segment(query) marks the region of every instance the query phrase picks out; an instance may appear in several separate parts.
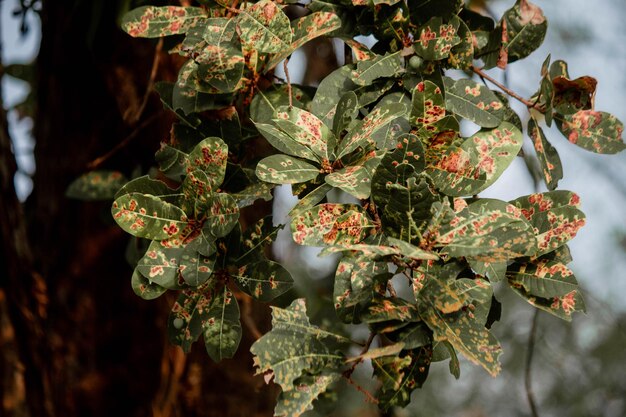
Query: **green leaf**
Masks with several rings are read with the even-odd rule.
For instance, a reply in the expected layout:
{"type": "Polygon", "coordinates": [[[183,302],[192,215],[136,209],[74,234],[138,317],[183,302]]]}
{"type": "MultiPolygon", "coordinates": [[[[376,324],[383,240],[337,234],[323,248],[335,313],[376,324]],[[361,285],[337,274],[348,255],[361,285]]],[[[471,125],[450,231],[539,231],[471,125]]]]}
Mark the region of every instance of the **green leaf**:
{"type": "Polygon", "coordinates": [[[280,107],[277,112],[276,117],[273,121],[279,129],[290,136],[293,140],[309,149],[322,161],[330,159],[330,154],[336,142],[336,138],[330,129],[319,119],[313,114],[299,108],[280,107]]]}
{"type": "Polygon", "coordinates": [[[440,258],[434,253],[424,250],[416,246],[402,240],[391,237],[389,237],[389,244],[397,247],[403,257],[418,261],[425,260],[436,260],[440,258]]]}
{"type": "Polygon", "coordinates": [[[559,155],[554,147],[548,141],[542,129],[537,123],[537,122],[532,116],[528,123],[528,129],[529,135],[532,140],[540,165],[544,180],[549,190],[553,190],[557,188],[558,182],[563,176],[563,171],[559,155]]]}
{"type": "Polygon", "coordinates": [[[408,322],[419,321],[419,318],[416,306],[412,303],[400,298],[391,298],[375,297],[369,304],[366,309],[361,315],[361,319],[367,323],[377,323],[395,320],[403,322],[408,322]]]}
{"type": "Polygon", "coordinates": [[[169,200],[175,201],[177,197],[181,196],[180,190],[175,190],[170,188],[163,182],[159,180],[151,178],[148,175],[144,176],[138,177],[128,182],[118,189],[114,197],[116,199],[124,195],[134,193],[148,194],[166,201],[169,200]]]}
{"type": "Polygon", "coordinates": [[[241,45],[235,34],[236,25],[234,19],[220,18],[209,18],[203,36],[206,43],[211,47],[206,47],[200,55],[193,57],[200,65],[198,69],[198,73],[203,80],[221,92],[225,93],[234,91],[238,88],[243,75],[245,60],[241,49],[241,45]]]}
{"type": "Polygon", "coordinates": [[[536,251],[533,255],[538,256],[549,253],[563,245],[575,237],[578,231],[585,223],[585,214],[579,210],[580,200],[579,196],[572,192],[562,190],[524,196],[510,202],[520,209],[522,213],[534,228],[537,241],[536,251]]]}
{"type": "Polygon", "coordinates": [[[167,291],[167,289],[151,281],[143,276],[139,271],[135,270],[133,273],[131,280],[131,284],[132,288],[136,295],[140,297],[145,300],[149,300],[156,299],[167,291]]]}
{"type": "Polygon", "coordinates": [[[325,181],[329,184],[342,190],[358,199],[365,199],[370,196],[371,188],[371,172],[365,165],[356,165],[343,168],[330,174],[325,177],[325,181]]]}
{"type": "Polygon", "coordinates": [[[276,184],[291,184],[300,183],[315,179],[320,173],[320,168],[299,159],[287,155],[280,154],[267,157],[258,162],[256,169],[256,176],[263,181],[276,184]]]}
{"type": "Polygon", "coordinates": [[[205,215],[205,221],[203,229],[208,231],[211,235],[219,238],[227,235],[237,223],[239,218],[239,209],[235,200],[230,194],[222,193],[211,194],[207,201],[207,209],[205,215]]]}
{"type": "Polygon", "coordinates": [[[177,236],[187,225],[188,220],[186,215],[181,209],[174,205],[163,201],[156,197],[150,195],[137,193],[131,193],[120,196],[114,201],[111,211],[114,219],[123,230],[137,237],[141,237],[154,240],[162,240],[177,236]]]}
{"type": "Polygon", "coordinates": [[[492,128],[501,125],[504,118],[503,104],[494,93],[485,86],[477,83],[469,79],[452,80],[451,78],[444,77],[446,109],[485,128],[492,128]]]}
{"type": "Polygon", "coordinates": [[[237,23],[241,40],[249,49],[264,53],[279,53],[290,48],[292,40],[292,32],[289,19],[279,7],[272,0],[263,0],[245,9],[242,9],[238,16],[237,23]]]}
{"type": "Polygon", "coordinates": [[[132,37],[142,37],[151,38],[160,37],[184,33],[206,21],[207,14],[204,9],[197,7],[187,7],[167,6],[161,7],[145,6],[134,9],[123,16],[121,27],[132,37]]]}
{"type": "Polygon", "coordinates": [[[504,13],[501,24],[506,25],[507,41],[504,45],[505,50],[508,56],[508,62],[513,62],[526,57],[539,47],[542,43],[546,34],[548,23],[541,9],[534,4],[526,0],[518,0],[515,5],[504,13]]]}
{"type": "Polygon", "coordinates": [[[572,115],[555,115],[555,119],[557,123],[557,127],[570,142],[590,151],[601,154],[614,154],[624,150],[626,146],[623,141],[622,136],[624,128],[623,123],[614,116],[608,113],[590,110],[582,110],[572,115]]]}
{"type": "Polygon", "coordinates": [[[274,412],[274,416],[279,417],[297,417],[305,412],[313,409],[312,403],[334,383],[339,380],[341,376],[337,373],[320,375],[306,375],[296,380],[295,384],[295,389],[281,393],[278,398],[274,412]]]}
{"type": "Polygon", "coordinates": [[[522,287],[527,294],[543,298],[551,298],[563,296],[573,291],[578,290],[578,284],[573,272],[562,263],[557,261],[539,260],[521,264],[515,264],[507,270],[507,277],[511,286],[522,287]]]}
{"type": "Polygon", "coordinates": [[[496,262],[484,262],[470,257],[466,258],[469,263],[472,270],[477,274],[482,276],[486,276],[491,282],[499,282],[505,279],[508,265],[506,261],[496,262]]]}
{"type": "Polygon", "coordinates": [[[225,358],[232,358],[235,354],[241,339],[242,333],[238,303],[236,299],[228,287],[224,286],[222,290],[215,294],[207,311],[200,313],[203,315],[202,328],[206,349],[210,357],[216,362],[218,362],[225,358]]]}
{"type": "Polygon", "coordinates": [[[165,246],[159,241],[152,241],[147,251],[137,264],[136,271],[146,278],[149,282],[168,289],[180,289],[181,285],[179,282],[179,268],[180,260],[185,248],[180,246],[165,246]]]}
{"type": "Polygon", "coordinates": [[[539,309],[543,310],[557,317],[567,321],[571,321],[573,312],[585,312],[586,308],[581,294],[579,290],[574,290],[562,296],[550,298],[546,298],[538,297],[527,292],[524,287],[515,285],[511,287],[515,293],[516,293],[532,305],[539,309]]]}
{"type": "MultiPolygon", "coordinates": [[[[289,93],[287,84],[282,84],[278,85],[274,85],[268,89],[263,91],[257,91],[250,105],[250,117],[256,124],[261,123],[266,124],[271,122],[275,115],[278,108],[289,105],[289,93]]],[[[292,106],[304,109],[309,105],[310,98],[307,92],[300,87],[292,84],[291,87],[292,106]]]]}
{"type": "Polygon", "coordinates": [[[213,296],[213,290],[207,285],[197,289],[182,291],[173,306],[168,321],[168,336],[171,343],[180,346],[186,354],[189,352],[193,343],[199,338],[203,331],[203,321],[207,319],[213,296]]]}
{"type": "Polygon", "coordinates": [[[256,127],[262,135],[273,147],[286,154],[319,163],[319,159],[311,149],[295,140],[288,134],[270,124],[255,123],[256,127]]]}
{"type": "Polygon", "coordinates": [[[231,193],[231,196],[237,201],[237,205],[240,209],[246,207],[253,205],[255,201],[261,199],[265,201],[269,201],[273,198],[272,193],[274,186],[265,182],[255,181],[248,185],[247,187],[240,191],[235,193],[231,193]]]}
{"type": "Polygon", "coordinates": [[[335,113],[335,109],[341,98],[346,92],[353,91],[358,87],[350,78],[353,66],[346,65],[339,68],[328,75],[321,81],[311,104],[311,112],[318,116],[326,125],[331,125],[335,113]]]}
{"type": "Polygon", "coordinates": [[[207,282],[213,273],[215,261],[215,256],[210,257],[201,255],[193,245],[187,245],[181,255],[179,267],[180,273],[186,284],[195,287],[199,286],[207,282]]]}
{"type": "Polygon", "coordinates": [[[328,203],[316,206],[310,209],[300,211],[292,218],[291,227],[294,241],[298,244],[314,246],[339,245],[358,243],[364,239],[375,227],[361,206],[350,204],[334,204],[328,203]]]}
{"type": "Polygon", "coordinates": [[[467,307],[472,311],[475,320],[482,324],[486,324],[490,312],[493,294],[493,290],[490,282],[482,278],[468,279],[470,278],[461,278],[453,282],[457,292],[460,296],[466,296],[468,300],[467,307]]]}
{"type": "Polygon", "coordinates": [[[325,370],[333,370],[339,368],[346,358],[338,350],[347,340],[341,336],[322,330],[315,326],[311,325],[306,314],[306,307],[304,299],[297,299],[286,309],[272,307],[272,330],[256,341],[251,347],[251,351],[254,356],[254,365],[258,368],[256,374],[263,374],[273,376],[275,383],[279,384],[284,393],[295,389],[294,381],[306,374],[318,374],[325,370]]]}
{"type": "Polygon", "coordinates": [[[308,209],[314,206],[324,199],[327,193],[333,188],[330,184],[324,183],[310,192],[305,196],[298,201],[298,202],[289,213],[289,216],[292,217],[298,212],[302,210],[308,209]]]}
{"type": "Polygon", "coordinates": [[[401,341],[404,345],[404,349],[410,350],[429,345],[432,341],[432,333],[425,323],[421,322],[415,322],[401,328],[394,332],[388,333],[386,335],[391,341],[401,341]]]}
{"type": "Polygon", "coordinates": [[[412,45],[416,53],[424,59],[430,61],[436,61],[448,57],[452,48],[463,40],[457,35],[460,23],[458,18],[451,19],[448,23],[444,23],[442,17],[433,17],[418,29],[416,35],[416,42],[412,45]]]}
{"type": "Polygon", "coordinates": [[[161,144],[161,148],[155,153],[155,159],[159,166],[160,171],[163,172],[166,177],[180,182],[186,173],[187,168],[189,164],[188,154],[172,146],[162,143],[161,144]]]}
{"type": "Polygon", "coordinates": [[[350,91],[342,96],[337,105],[336,112],[333,119],[333,132],[338,136],[340,136],[344,129],[347,129],[351,122],[357,117],[359,108],[358,98],[354,92],[350,91]]]}
{"type": "Polygon", "coordinates": [[[198,143],[189,155],[189,162],[191,167],[202,170],[207,175],[210,180],[211,189],[214,191],[222,184],[225,175],[228,156],[228,148],[222,139],[215,137],[209,137],[198,143]]]}
{"type": "Polygon", "coordinates": [[[109,171],[100,170],[96,171],[92,171],[82,175],[71,183],[66,190],[66,197],[87,201],[108,200],[113,199],[117,192],[127,181],[123,174],[118,171],[109,171]]]}
{"type": "Polygon", "coordinates": [[[399,74],[403,69],[403,61],[400,50],[397,52],[385,55],[377,55],[372,59],[359,61],[357,64],[356,70],[352,71],[351,77],[353,82],[358,85],[364,86],[371,85],[376,79],[383,78],[393,77],[399,74]]]}
{"type": "Polygon", "coordinates": [[[241,265],[238,269],[231,274],[240,289],[259,301],[268,302],[288,291],[293,286],[293,280],[290,273],[281,265],[275,262],[267,260],[263,260],[254,263],[241,265]]]}
{"type": "Polygon", "coordinates": [[[409,120],[412,125],[422,129],[430,130],[432,125],[445,117],[445,103],[443,93],[440,87],[430,81],[426,80],[417,84],[412,95],[412,106],[409,120]]]}
{"type": "Polygon", "coordinates": [[[452,48],[448,57],[448,62],[453,68],[467,70],[473,65],[474,53],[474,37],[471,30],[464,21],[455,16],[452,18],[459,21],[458,35],[461,39],[460,43],[452,48]]]}
{"type": "Polygon", "coordinates": [[[466,140],[459,146],[451,146],[425,169],[434,183],[443,193],[453,196],[476,195],[494,182],[510,164],[517,155],[521,147],[523,140],[521,132],[509,123],[503,122],[498,128],[480,131],[466,140]]]}

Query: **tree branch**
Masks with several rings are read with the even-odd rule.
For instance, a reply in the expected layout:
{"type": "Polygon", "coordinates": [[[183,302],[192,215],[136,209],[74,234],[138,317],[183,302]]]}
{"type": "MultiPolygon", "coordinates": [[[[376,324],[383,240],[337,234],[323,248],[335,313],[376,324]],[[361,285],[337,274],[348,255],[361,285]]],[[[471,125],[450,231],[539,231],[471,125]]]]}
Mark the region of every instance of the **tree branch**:
{"type": "Polygon", "coordinates": [[[488,80],[499,88],[508,95],[516,99],[524,104],[529,108],[533,108],[541,112],[543,112],[541,108],[537,104],[526,99],[496,80],[481,69],[472,66],[472,71],[478,75],[482,78],[488,80]]]}

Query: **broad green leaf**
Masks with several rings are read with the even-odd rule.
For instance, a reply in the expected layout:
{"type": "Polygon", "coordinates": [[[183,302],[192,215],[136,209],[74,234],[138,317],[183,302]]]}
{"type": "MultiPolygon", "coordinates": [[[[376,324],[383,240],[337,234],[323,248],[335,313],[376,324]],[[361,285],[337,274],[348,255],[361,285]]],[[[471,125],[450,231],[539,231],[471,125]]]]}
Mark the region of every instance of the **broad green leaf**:
{"type": "Polygon", "coordinates": [[[67,197],[85,201],[108,200],[112,200],[118,191],[127,181],[123,174],[117,171],[102,171],[92,171],[82,175],[71,183],[66,190],[67,197]]]}
{"type": "Polygon", "coordinates": [[[125,14],[122,20],[121,28],[133,37],[142,37],[151,38],[160,37],[184,33],[192,28],[201,24],[206,21],[207,13],[204,9],[197,7],[188,7],[166,6],[162,7],[144,6],[135,9],[125,14]]]}
{"type": "Polygon", "coordinates": [[[128,182],[118,189],[114,198],[120,198],[122,195],[134,193],[148,194],[166,201],[171,199],[173,201],[181,195],[180,190],[175,190],[170,188],[163,182],[159,180],[151,178],[147,175],[145,175],[134,179],[128,182]]]}
{"type": "Polygon", "coordinates": [[[143,276],[139,271],[135,270],[133,273],[131,280],[131,284],[132,288],[136,295],[140,297],[145,300],[149,300],[156,299],[167,291],[167,289],[151,281],[143,276]]]}
{"type": "Polygon", "coordinates": [[[336,142],[336,138],[330,129],[319,119],[313,114],[298,108],[280,107],[274,120],[276,126],[298,143],[310,149],[313,153],[319,157],[320,161],[330,160],[330,154],[336,142]]]}
{"type": "Polygon", "coordinates": [[[370,196],[371,188],[371,172],[365,165],[356,165],[343,168],[330,174],[325,177],[325,181],[332,186],[338,188],[359,199],[365,199],[370,196]]]}
{"type": "Polygon", "coordinates": [[[163,172],[166,177],[180,182],[186,173],[187,168],[189,165],[188,154],[174,147],[164,143],[161,143],[161,147],[155,154],[155,159],[159,166],[160,171],[163,172]]]}
{"type": "Polygon", "coordinates": [[[435,245],[442,248],[442,252],[452,257],[470,256],[483,262],[500,262],[520,256],[532,255],[536,249],[537,242],[531,226],[523,217],[521,211],[513,205],[499,200],[480,199],[471,204],[452,221],[441,227],[435,239],[435,245]]]}
{"type": "Polygon", "coordinates": [[[336,112],[333,119],[333,132],[338,136],[340,136],[344,129],[348,128],[351,122],[357,117],[359,108],[358,98],[354,92],[350,91],[342,96],[337,105],[336,112]]]}
{"type": "Polygon", "coordinates": [[[208,308],[204,307],[208,311],[203,311],[202,330],[206,349],[210,357],[216,362],[218,362],[225,358],[232,358],[235,354],[241,339],[242,333],[238,303],[235,297],[226,285],[222,290],[215,294],[208,308]]]}
{"type": "Polygon", "coordinates": [[[508,62],[513,62],[526,57],[539,47],[542,43],[546,34],[548,23],[542,11],[539,7],[527,0],[518,0],[514,6],[505,12],[502,18],[502,25],[506,25],[507,41],[504,45],[505,50],[508,56],[508,62]]]}
{"type": "Polygon", "coordinates": [[[144,256],[137,262],[136,270],[151,283],[153,283],[168,289],[180,289],[179,276],[179,271],[180,259],[185,249],[179,246],[169,247],[164,245],[158,241],[152,241],[144,256]]]}
{"type": "Polygon", "coordinates": [[[449,293],[448,287],[435,279],[430,279],[419,294],[418,305],[421,318],[426,322],[433,332],[434,341],[447,341],[457,350],[474,363],[480,365],[493,376],[497,375],[501,368],[498,358],[502,351],[501,347],[494,336],[484,327],[484,323],[477,321],[469,309],[459,309],[448,314],[442,312],[438,305],[446,305],[441,301],[441,297],[447,297],[449,293]]]}
{"type": "Polygon", "coordinates": [[[298,244],[315,246],[336,245],[359,243],[368,236],[375,227],[361,206],[350,204],[334,204],[328,203],[319,205],[307,210],[300,211],[292,218],[291,229],[294,241],[298,244]]]}
{"type": "Polygon", "coordinates": [[[399,74],[403,69],[403,60],[400,51],[394,53],[385,55],[377,55],[372,59],[359,61],[356,68],[351,75],[352,80],[355,84],[363,86],[371,85],[372,82],[379,78],[384,78],[393,77],[399,74]]]}
{"type": "Polygon", "coordinates": [[[432,351],[428,348],[419,348],[408,352],[405,356],[385,356],[371,360],[374,371],[374,376],[383,383],[377,396],[380,402],[379,405],[384,411],[393,406],[404,407],[409,403],[411,394],[416,388],[421,388],[427,377],[431,360],[432,351]]]}
{"type": "Polygon", "coordinates": [[[215,261],[215,256],[204,256],[199,253],[193,245],[187,245],[181,255],[179,265],[180,273],[186,284],[195,287],[199,286],[207,282],[213,273],[215,261]]]}
{"type": "Polygon", "coordinates": [[[402,256],[409,259],[421,261],[422,260],[435,260],[440,259],[435,253],[428,251],[422,249],[416,246],[402,240],[391,237],[389,237],[389,244],[396,247],[400,251],[402,256]]]}
{"type": "Polygon", "coordinates": [[[334,383],[342,377],[337,373],[330,374],[316,375],[307,375],[302,377],[295,381],[295,389],[281,393],[278,398],[274,412],[274,416],[287,417],[297,417],[305,412],[313,409],[312,403],[334,383]]]}
{"type": "Polygon", "coordinates": [[[362,120],[351,128],[344,138],[339,144],[337,148],[338,152],[337,159],[341,158],[355,150],[359,147],[365,147],[369,145],[374,145],[372,137],[377,131],[383,128],[389,123],[398,118],[407,114],[407,108],[404,104],[398,103],[390,103],[387,105],[378,107],[370,113],[362,120]]]}
{"type": "Polygon", "coordinates": [[[136,193],[131,193],[120,196],[114,201],[111,211],[114,219],[123,230],[137,237],[141,237],[154,240],[164,240],[178,235],[187,225],[188,219],[184,212],[176,206],[151,195],[136,193]]]}
{"type": "Polygon", "coordinates": [[[265,182],[255,181],[242,190],[231,194],[231,196],[237,201],[237,205],[240,209],[246,207],[253,205],[255,201],[261,199],[265,201],[269,201],[273,198],[272,193],[274,186],[265,182]]]}
{"type": "Polygon", "coordinates": [[[311,112],[319,117],[326,125],[331,125],[335,114],[335,109],[341,98],[347,91],[354,91],[358,86],[349,78],[354,67],[347,65],[339,68],[328,75],[321,81],[311,104],[311,112]]]}
{"type": "Polygon", "coordinates": [[[274,382],[280,385],[284,393],[295,389],[294,381],[306,374],[318,374],[325,370],[335,370],[343,364],[345,357],[338,350],[347,340],[341,336],[322,330],[310,323],[306,313],[305,299],[297,299],[286,309],[272,307],[272,330],[256,341],[251,347],[251,351],[254,356],[254,364],[257,369],[256,373],[274,376],[274,382]]]}
{"type": "MultiPolygon", "coordinates": [[[[287,84],[282,84],[278,85],[274,85],[270,88],[266,90],[256,92],[250,106],[250,117],[256,124],[261,123],[266,124],[271,122],[277,111],[280,107],[289,105],[289,93],[287,84]]],[[[299,108],[306,109],[311,99],[306,91],[298,85],[291,84],[291,96],[293,106],[299,108]]]]}
{"type": "Polygon", "coordinates": [[[474,54],[474,37],[470,29],[464,21],[455,16],[454,19],[459,21],[458,34],[462,42],[452,48],[448,57],[448,63],[454,68],[466,70],[470,68],[473,64],[474,54]]]}
{"type": "Polygon", "coordinates": [[[211,181],[210,185],[212,190],[216,190],[222,183],[224,179],[226,169],[228,154],[228,148],[222,139],[215,137],[209,137],[200,142],[192,151],[189,155],[190,168],[187,170],[198,169],[203,171],[207,174],[211,181]]]}
{"type": "Polygon", "coordinates": [[[412,125],[422,129],[430,130],[430,126],[445,117],[445,103],[443,93],[440,87],[430,81],[426,80],[417,84],[416,88],[413,90],[411,111],[409,120],[412,125]]]}
{"type": "Polygon", "coordinates": [[[208,315],[212,300],[215,295],[212,288],[207,285],[197,289],[181,291],[177,300],[174,304],[168,319],[168,334],[170,342],[181,347],[186,354],[191,350],[192,344],[196,341],[203,332],[203,322],[209,318],[208,315]]]}
{"type": "Polygon", "coordinates": [[[392,105],[400,104],[406,106],[407,112],[401,116],[387,123],[386,126],[376,130],[372,135],[372,139],[375,144],[376,149],[383,150],[390,150],[396,148],[399,137],[407,134],[411,129],[408,111],[411,107],[411,99],[409,95],[403,92],[395,92],[390,94],[384,95],[376,105],[373,110],[374,111],[378,108],[383,108],[392,105]]]}
{"type": "Polygon", "coordinates": [[[369,304],[366,309],[362,312],[361,317],[362,320],[367,323],[377,323],[395,320],[403,322],[408,322],[419,321],[418,311],[417,310],[416,305],[400,298],[391,298],[375,297],[369,304]]]}
{"type": "Polygon", "coordinates": [[[503,104],[493,92],[485,86],[477,83],[469,79],[454,80],[444,76],[445,96],[446,109],[485,128],[493,128],[501,125],[504,118],[503,104]]]}
{"type": "Polygon", "coordinates": [[[448,57],[452,48],[463,40],[458,35],[460,20],[457,18],[452,19],[446,24],[441,17],[433,17],[418,29],[416,35],[416,42],[412,45],[416,53],[424,59],[430,61],[436,61],[448,57]]]}
{"type": "Polygon", "coordinates": [[[250,264],[245,264],[236,269],[231,275],[235,280],[240,289],[256,299],[264,302],[268,302],[288,291],[293,286],[293,280],[289,272],[281,265],[275,262],[267,260],[263,260],[250,264]]]}
{"type": "Polygon", "coordinates": [[[476,195],[494,182],[510,164],[517,155],[521,147],[523,140],[521,132],[509,123],[503,122],[498,128],[480,131],[466,140],[459,146],[451,146],[425,169],[434,183],[443,193],[453,196],[476,195]]]}
{"type": "Polygon", "coordinates": [[[263,181],[276,184],[292,184],[305,182],[316,178],[320,173],[320,168],[309,163],[287,155],[280,154],[267,157],[257,163],[256,172],[257,177],[263,181]]]}
{"type": "Polygon", "coordinates": [[[500,282],[506,278],[507,265],[507,261],[493,262],[485,262],[469,257],[466,258],[469,263],[472,270],[477,274],[482,276],[486,276],[491,282],[500,282]]]}
{"type": "Polygon", "coordinates": [[[515,264],[507,269],[507,277],[511,286],[522,287],[527,294],[543,298],[550,298],[563,296],[573,291],[578,290],[578,283],[572,271],[560,262],[544,260],[537,260],[531,262],[520,264],[515,264]]]}
{"type": "Polygon", "coordinates": [[[207,200],[207,210],[205,214],[205,220],[203,228],[211,233],[212,236],[219,237],[226,236],[233,228],[237,224],[239,217],[239,209],[235,200],[230,194],[222,193],[217,193],[211,195],[207,200]]]}
{"type": "Polygon", "coordinates": [[[185,212],[190,214],[190,217],[194,217],[199,218],[203,215],[207,208],[207,200],[213,191],[211,185],[212,181],[207,174],[203,171],[197,169],[188,173],[184,180],[181,188],[183,195],[182,204],[178,204],[185,212]]]}
{"type": "Polygon", "coordinates": [[[234,91],[238,88],[243,75],[245,60],[241,48],[241,46],[235,33],[236,24],[234,19],[220,18],[209,18],[204,33],[204,38],[208,46],[204,49],[202,53],[194,58],[200,65],[198,71],[203,80],[221,92],[225,93],[234,91]]]}
{"type": "Polygon", "coordinates": [[[245,9],[242,9],[238,16],[237,23],[241,40],[249,49],[256,50],[263,53],[279,53],[290,48],[292,40],[292,32],[289,19],[279,7],[277,4],[270,0],[263,0],[245,9]]]}
{"type": "Polygon", "coordinates": [[[557,123],[557,127],[570,142],[590,151],[601,154],[614,154],[626,149],[622,136],[624,128],[623,123],[614,116],[608,113],[589,110],[582,110],[572,115],[555,115],[555,119],[557,123]]]}
{"type": "Polygon", "coordinates": [[[542,298],[529,293],[520,285],[511,285],[512,290],[532,305],[553,315],[567,321],[571,321],[572,317],[572,313],[579,312],[585,312],[586,308],[581,294],[579,290],[574,290],[562,296],[550,298],[542,298]]]}
{"type": "Polygon", "coordinates": [[[528,131],[529,135],[532,140],[541,168],[544,180],[549,190],[553,190],[557,188],[558,182],[563,176],[563,171],[559,155],[554,147],[548,141],[542,129],[537,123],[537,122],[532,116],[528,123],[528,131]]]}
{"type": "Polygon", "coordinates": [[[510,202],[520,209],[522,214],[530,223],[535,230],[537,242],[535,257],[546,254],[560,247],[575,237],[578,231],[585,223],[585,214],[579,210],[580,200],[579,196],[572,192],[563,190],[530,195],[521,197],[510,202]]]}
{"type": "Polygon", "coordinates": [[[309,160],[314,162],[319,163],[319,159],[311,149],[295,140],[291,136],[272,125],[268,124],[256,123],[255,125],[261,134],[273,147],[282,152],[289,155],[309,160]]]}
{"type": "Polygon", "coordinates": [[[481,323],[486,324],[491,306],[493,294],[493,290],[490,282],[482,278],[468,279],[470,278],[461,278],[454,282],[457,292],[461,296],[466,296],[468,300],[468,307],[472,312],[476,320],[481,323]]]}

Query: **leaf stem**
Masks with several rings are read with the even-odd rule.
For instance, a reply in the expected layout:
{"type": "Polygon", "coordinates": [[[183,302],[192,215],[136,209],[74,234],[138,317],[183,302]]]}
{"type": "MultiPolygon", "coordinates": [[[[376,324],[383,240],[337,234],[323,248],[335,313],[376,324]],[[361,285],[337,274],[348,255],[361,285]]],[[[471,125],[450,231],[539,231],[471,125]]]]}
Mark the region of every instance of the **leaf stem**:
{"type": "Polygon", "coordinates": [[[289,109],[291,110],[293,107],[292,89],[288,68],[288,64],[289,60],[287,57],[283,62],[284,70],[286,78],[287,84],[289,103],[289,109]]]}
{"type": "Polygon", "coordinates": [[[516,99],[521,102],[529,108],[533,108],[541,112],[542,112],[542,109],[536,105],[538,104],[532,102],[529,100],[524,98],[515,92],[496,80],[481,69],[472,66],[472,71],[481,77],[489,81],[500,89],[508,95],[516,99]]]}

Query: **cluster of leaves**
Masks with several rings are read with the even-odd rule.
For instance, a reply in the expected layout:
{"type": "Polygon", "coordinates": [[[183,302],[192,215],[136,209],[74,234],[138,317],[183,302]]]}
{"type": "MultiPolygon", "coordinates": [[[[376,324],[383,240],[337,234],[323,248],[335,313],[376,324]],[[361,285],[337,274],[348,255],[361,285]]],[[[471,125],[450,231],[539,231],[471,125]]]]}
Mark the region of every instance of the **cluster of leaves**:
{"type": "Polygon", "coordinates": [[[454,79],[445,75],[449,68],[483,73],[475,65],[502,68],[529,55],[543,40],[548,25],[541,9],[526,0],[518,0],[498,22],[467,9],[462,0],[352,0],[296,2],[203,0],[199,7],[142,7],[127,14],[122,27],[133,37],[177,36],[178,44],[171,52],[187,57],[176,82],[158,84],[162,102],[179,116],[170,141],[157,152],[158,178],[140,177],[124,184],[119,173],[95,172],[78,179],[70,188],[70,195],[92,198],[114,194],[113,217],[126,232],[150,242],[132,277],[133,289],[143,298],[152,299],[171,289],[180,293],[169,319],[170,340],[186,349],[203,333],[208,353],[216,361],[234,354],[242,334],[236,297],[240,291],[266,303],[289,289],[293,279],[281,265],[266,258],[265,249],[278,230],[267,217],[241,231],[238,212],[258,199],[270,200],[273,186],[288,183],[300,200],[291,213],[291,233],[296,244],[325,247],[322,253],[342,253],[334,279],[333,303],[339,322],[366,326],[372,334],[359,356],[348,356],[352,342],[347,331],[332,333],[310,324],[303,299],[296,299],[287,309],[273,307],[273,328],[252,346],[257,371],[282,387],[275,415],[296,417],[312,407],[313,401],[363,361],[370,360],[381,386],[376,396],[381,409],[408,404],[412,392],[426,381],[430,363],[450,358],[450,372],[459,377],[458,352],[496,376],[502,348],[490,330],[501,308],[492,290],[500,281],[536,307],[567,320],[585,308],[575,277],[567,265],[571,260],[567,245],[585,222],[576,193],[554,189],[563,174],[557,152],[547,140],[538,121],[554,122],[570,142],[596,153],[616,153],[625,147],[621,137],[623,126],[614,116],[592,109],[596,83],[591,76],[570,80],[565,62],[545,60],[539,91],[526,102],[531,114],[527,127],[550,191],[524,196],[509,202],[478,197],[517,158],[524,140],[521,120],[503,95],[469,78],[454,79]],[[354,58],[322,80],[317,89],[271,82],[274,68],[308,40],[324,35],[342,39],[354,58]],[[332,203],[326,194],[336,188],[353,197],[353,204],[332,203]],[[467,138],[460,135],[460,120],[471,121],[481,129],[467,138]],[[278,151],[268,156],[257,153],[258,138],[263,138],[278,151]],[[390,279],[400,275],[408,291],[400,297],[390,279]],[[371,49],[353,39],[360,34],[377,40],[371,49]],[[289,19],[295,9],[304,17],[289,19]]]}

